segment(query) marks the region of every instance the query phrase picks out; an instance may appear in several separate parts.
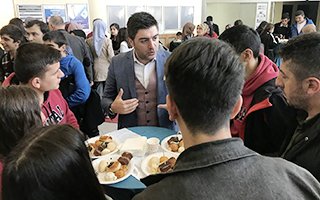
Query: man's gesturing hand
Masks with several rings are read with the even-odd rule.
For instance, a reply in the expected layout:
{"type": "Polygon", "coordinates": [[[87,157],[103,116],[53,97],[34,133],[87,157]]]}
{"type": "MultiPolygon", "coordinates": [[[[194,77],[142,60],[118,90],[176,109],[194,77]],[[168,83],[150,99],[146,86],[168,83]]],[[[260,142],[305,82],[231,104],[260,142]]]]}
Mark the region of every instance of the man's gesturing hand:
{"type": "Polygon", "coordinates": [[[111,108],[114,113],[123,114],[128,114],[134,111],[138,105],[138,99],[134,98],[125,100],[122,99],[123,93],[124,93],[122,88],[121,87],[117,96],[111,105],[111,108]]]}

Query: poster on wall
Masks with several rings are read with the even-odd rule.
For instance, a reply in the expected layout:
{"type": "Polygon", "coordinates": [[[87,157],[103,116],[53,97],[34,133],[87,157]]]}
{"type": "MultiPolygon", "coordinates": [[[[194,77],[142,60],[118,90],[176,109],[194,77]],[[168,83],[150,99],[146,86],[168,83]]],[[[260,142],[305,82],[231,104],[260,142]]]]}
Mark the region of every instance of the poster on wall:
{"type": "Polygon", "coordinates": [[[88,12],[88,8],[87,4],[67,4],[68,21],[71,22],[77,23],[81,25],[82,25],[83,29],[89,29],[89,21],[88,12]]]}
{"type": "Polygon", "coordinates": [[[45,22],[48,22],[48,19],[52,16],[61,16],[65,22],[67,20],[66,13],[66,9],[65,5],[43,5],[44,14],[45,20],[45,22]]]}
{"type": "Polygon", "coordinates": [[[255,28],[257,28],[262,21],[267,21],[267,12],[268,4],[266,3],[257,3],[256,15],[256,19],[255,28]]]}
{"type": "Polygon", "coordinates": [[[18,14],[19,18],[25,21],[26,18],[31,18],[39,20],[42,20],[43,18],[42,9],[41,5],[17,5],[18,9],[18,14]]]}

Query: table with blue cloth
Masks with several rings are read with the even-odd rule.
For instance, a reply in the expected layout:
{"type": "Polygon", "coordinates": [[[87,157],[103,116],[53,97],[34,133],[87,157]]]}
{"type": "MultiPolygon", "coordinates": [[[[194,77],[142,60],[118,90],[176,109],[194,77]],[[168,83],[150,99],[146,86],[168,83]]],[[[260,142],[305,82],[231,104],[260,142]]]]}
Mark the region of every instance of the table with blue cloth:
{"type": "MultiPolygon", "coordinates": [[[[131,199],[135,194],[140,192],[147,187],[139,180],[134,177],[135,176],[130,175],[128,178],[118,183],[107,185],[105,185],[106,194],[118,200],[125,199],[131,199]]],[[[131,131],[140,135],[141,136],[146,136],[147,138],[156,137],[160,139],[161,142],[164,138],[177,133],[175,131],[168,129],[159,127],[147,126],[138,126],[140,127],[135,127],[127,128],[131,131]]]]}

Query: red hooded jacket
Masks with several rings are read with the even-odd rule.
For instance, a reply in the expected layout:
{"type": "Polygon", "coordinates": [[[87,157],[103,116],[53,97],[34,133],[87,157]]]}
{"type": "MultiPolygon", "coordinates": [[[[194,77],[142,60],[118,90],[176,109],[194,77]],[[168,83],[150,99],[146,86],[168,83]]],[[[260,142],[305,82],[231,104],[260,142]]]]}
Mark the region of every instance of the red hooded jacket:
{"type": "Polygon", "coordinates": [[[279,72],[278,67],[269,59],[265,56],[261,54],[260,57],[260,63],[254,73],[250,75],[245,82],[244,87],[242,93],[243,103],[242,107],[240,111],[233,121],[232,125],[231,130],[233,136],[237,136],[244,139],[244,132],[246,123],[246,119],[249,114],[259,109],[262,109],[267,107],[272,106],[268,100],[268,99],[257,104],[253,105],[251,103],[256,90],[267,82],[277,77],[279,72]]]}
{"type": "Polygon", "coordinates": [[[296,114],[296,110],[288,106],[284,96],[282,90],[275,85],[275,80],[278,74],[278,68],[270,59],[263,55],[259,55],[259,60],[260,62],[256,70],[246,81],[242,92],[243,102],[241,110],[231,123],[231,131],[232,135],[242,138],[244,141],[245,146],[263,155],[275,155],[277,156],[284,141],[284,139],[293,133],[297,125],[296,114]]]}

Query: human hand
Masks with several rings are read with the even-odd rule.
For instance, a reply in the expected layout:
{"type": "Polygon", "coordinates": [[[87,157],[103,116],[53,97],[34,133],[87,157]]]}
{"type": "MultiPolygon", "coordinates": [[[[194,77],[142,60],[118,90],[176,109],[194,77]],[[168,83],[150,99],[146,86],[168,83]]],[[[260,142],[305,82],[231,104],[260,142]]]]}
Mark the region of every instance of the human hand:
{"type": "Polygon", "coordinates": [[[134,98],[125,100],[122,99],[123,93],[124,93],[122,88],[121,87],[117,96],[111,105],[111,108],[114,113],[123,114],[128,114],[134,111],[138,105],[139,102],[138,99],[134,98]]]}
{"type": "Polygon", "coordinates": [[[163,109],[168,110],[167,105],[168,104],[159,104],[158,107],[159,108],[163,109]]]}

